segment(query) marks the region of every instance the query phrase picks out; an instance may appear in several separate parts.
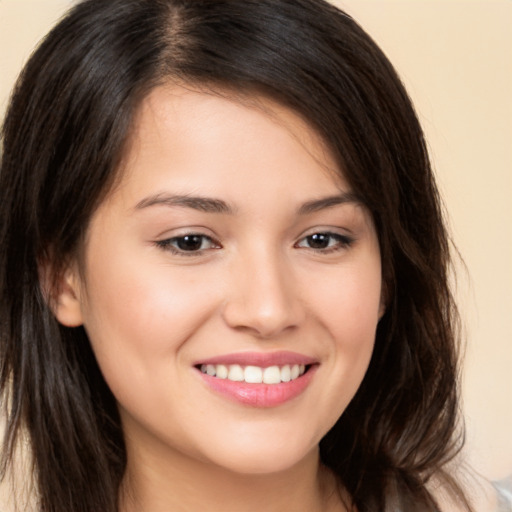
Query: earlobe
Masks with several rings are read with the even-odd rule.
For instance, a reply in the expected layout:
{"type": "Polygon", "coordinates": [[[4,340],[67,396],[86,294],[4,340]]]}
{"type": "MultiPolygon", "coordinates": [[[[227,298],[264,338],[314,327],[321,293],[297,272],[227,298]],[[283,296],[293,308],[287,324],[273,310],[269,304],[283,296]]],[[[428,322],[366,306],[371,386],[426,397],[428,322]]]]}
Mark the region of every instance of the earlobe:
{"type": "Polygon", "coordinates": [[[80,290],[79,281],[75,273],[67,272],[62,279],[62,283],[56,301],[54,313],[60,323],[68,327],[76,327],[82,325],[83,321],[82,314],[82,304],[80,298],[80,290]]]}
{"type": "Polygon", "coordinates": [[[69,327],[76,327],[83,324],[82,307],[80,288],[80,281],[78,271],[74,268],[69,267],[61,276],[51,282],[48,279],[48,273],[45,271],[42,272],[44,290],[44,294],[53,313],[59,322],[63,325],[69,327]]]}
{"type": "Polygon", "coordinates": [[[386,312],[387,307],[389,302],[388,293],[388,289],[385,283],[382,287],[380,301],[378,313],[378,320],[380,321],[386,312]]]}
{"type": "Polygon", "coordinates": [[[384,315],[386,311],[386,304],[382,299],[379,306],[378,316],[378,320],[380,321],[384,315]]]}

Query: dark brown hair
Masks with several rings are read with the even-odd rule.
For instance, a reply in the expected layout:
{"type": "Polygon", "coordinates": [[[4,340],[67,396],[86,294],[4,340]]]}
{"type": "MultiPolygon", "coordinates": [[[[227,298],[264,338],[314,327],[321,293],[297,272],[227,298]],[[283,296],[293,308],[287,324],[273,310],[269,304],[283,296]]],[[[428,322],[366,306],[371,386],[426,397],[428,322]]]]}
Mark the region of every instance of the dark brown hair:
{"type": "Polygon", "coordinates": [[[67,328],[57,323],[41,291],[38,263],[49,259],[56,275],[78,251],[92,213],[113,185],[135,111],[146,94],[156,85],[172,80],[235,91],[263,93],[300,113],[322,135],[338,160],[346,180],[373,216],[380,242],[387,310],[379,325],[373,357],[363,383],[349,407],[321,443],[321,460],[336,473],[360,512],[437,509],[426,485],[433,474],[450,480],[442,470],[459,448],[455,312],[448,285],[449,243],[421,129],[411,103],[392,66],[370,37],[347,15],[321,0],[87,0],[77,5],[47,36],[26,65],[15,87],[2,131],[3,150],[0,174],[0,384],[7,413],[2,470],[7,470],[22,430],[29,435],[41,512],[115,512],[126,460],[123,436],[114,398],[103,380],[83,328],[67,328]]]}

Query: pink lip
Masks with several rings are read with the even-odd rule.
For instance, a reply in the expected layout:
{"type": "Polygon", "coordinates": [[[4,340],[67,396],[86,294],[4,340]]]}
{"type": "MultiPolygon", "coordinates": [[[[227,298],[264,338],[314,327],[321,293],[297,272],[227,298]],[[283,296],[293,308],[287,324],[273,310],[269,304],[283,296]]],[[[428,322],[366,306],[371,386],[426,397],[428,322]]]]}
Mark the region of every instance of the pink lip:
{"type": "Polygon", "coordinates": [[[276,407],[293,399],[305,391],[314,376],[318,367],[317,361],[307,356],[291,352],[275,352],[273,353],[241,353],[225,355],[204,360],[196,364],[197,370],[204,383],[212,390],[236,402],[254,407],[265,408],[276,407]],[[226,365],[237,364],[244,366],[252,365],[264,368],[269,366],[291,364],[300,364],[309,365],[308,370],[301,376],[291,381],[278,384],[254,384],[243,382],[236,382],[211,376],[201,372],[198,367],[203,364],[222,364],[226,365]]]}
{"type": "Polygon", "coordinates": [[[271,366],[282,366],[288,364],[292,365],[296,364],[311,365],[316,363],[317,361],[311,357],[306,356],[298,353],[287,351],[280,351],[278,352],[245,352],[222,355],[195,362],[193,366],[199,366],[203,364],[210,364],[215,365],[220,364],[229,365],[238,364],[242,366],[256,366],[264,368],[271,366]]]}

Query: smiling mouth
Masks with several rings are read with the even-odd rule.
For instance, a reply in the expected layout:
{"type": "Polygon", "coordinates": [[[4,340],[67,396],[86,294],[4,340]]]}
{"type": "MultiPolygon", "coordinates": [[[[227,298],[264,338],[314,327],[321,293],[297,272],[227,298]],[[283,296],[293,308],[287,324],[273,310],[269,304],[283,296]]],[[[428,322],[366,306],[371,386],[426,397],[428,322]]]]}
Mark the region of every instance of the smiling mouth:
{"type": "Polygon", "coordinates": [[[226,365],[222,364],[203,364],[197,367],[203,374],[220,379],[236,382],[243,382],[253,384],[278,384],[290,382],[297,379],[306,373],[311,365],[295,364],[278,366],[276,365],[265,367],[254,366],[250,365],[244,366],[237,364],[226,365]]]}

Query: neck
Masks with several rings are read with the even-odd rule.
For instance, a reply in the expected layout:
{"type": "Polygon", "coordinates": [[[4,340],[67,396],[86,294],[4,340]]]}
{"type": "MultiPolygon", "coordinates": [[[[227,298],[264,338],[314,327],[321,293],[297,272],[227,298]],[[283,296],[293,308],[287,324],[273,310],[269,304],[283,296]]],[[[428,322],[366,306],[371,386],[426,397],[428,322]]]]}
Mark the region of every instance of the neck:
{"type": "Polygon", "coordinates": [[[284,510],[292,510],[296,512],[345,512],[334,476],[320,464],[317,449],[294,466],[278,473],[266,474],[239,474],[214,465],[175,454],[171,457],[128,452],[128,467],[121,491],[120,512],[162,512],[188,510],[207,510],[211,512],[224,512],[232,510],[247,512],[280,512],[284,510]]]}

